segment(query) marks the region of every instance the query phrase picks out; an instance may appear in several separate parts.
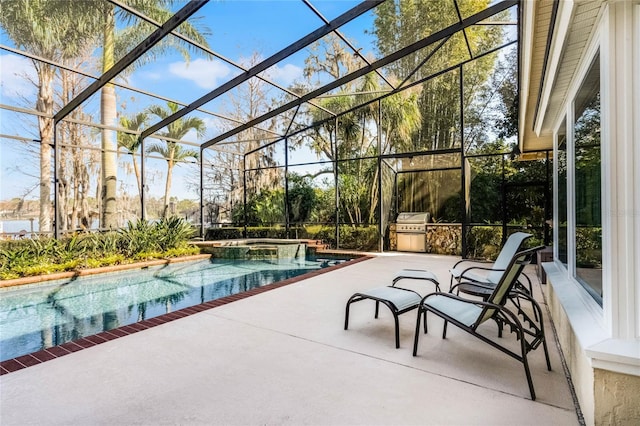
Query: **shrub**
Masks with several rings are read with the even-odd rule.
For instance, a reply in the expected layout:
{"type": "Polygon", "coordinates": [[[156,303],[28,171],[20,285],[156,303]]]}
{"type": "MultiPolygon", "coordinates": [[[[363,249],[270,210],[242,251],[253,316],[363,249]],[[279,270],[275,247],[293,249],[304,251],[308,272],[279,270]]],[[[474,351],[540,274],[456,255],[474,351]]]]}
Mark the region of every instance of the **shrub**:
{"type": "Polygon", "coordinates": [[[500,251],[502,240],[502,228],[498,226],[473,226],[468,233],[467,245],[468,243],[468,256],[471,258],[480,259],[495,260],[495,259],[500,251]]]}
{"type": "Polygon", "coordinates": [[[206,230],[205,235],[205,240],[220,240],[235,239],[239,239],[243,238],[243,228],[237,227],[224,227],[222,228],[210,228],[206,230]]]}
{"type": "Polygon", "coordinates": [[[178,217],[171,217],[167,218],[164,218],[155,225],[154,233],[158,238],[158,244],[161,251],[165,251],[181,247],[183,247],[194,234],[194,228],[185,221],[178,217]]]}
{"type": "MultiPolygon", "coordinates": [[[[344,225],[340,227],[340,249],[346,249],[364,251],[378,250],[378,229],[376,225],[352,227],[352,226],[344,225]]],[[[321,240],[334,248],[336,248],[335,227],[328,225],[312,225],[301,227],[290,227],[289,238],[315,239],[321,240]]],[[[211,228],[207,230],[205,240],[243,239],[243,228],[239,227],[227,227],[223,228],[211,228]]],[[[274,227],[247,227],[247,238],[287,238],[285,228],[281,226],[274,227]]]]}
{"type": "Polygon", "coordinates": [[[30,240],[0,242],[0,279],[9,279],[32,275],[40,275],[56,272],[112,265],[130,262],[135,260],[171,257],[199,253],[199,248],[187,246],[188,239],[193,235],[193,228],[181,218],[166,218],[154,224],[146,221],[129,222],[126,228],[119,231],[102,234],[75,234],[63,239],[41,238],[30,240]]]}

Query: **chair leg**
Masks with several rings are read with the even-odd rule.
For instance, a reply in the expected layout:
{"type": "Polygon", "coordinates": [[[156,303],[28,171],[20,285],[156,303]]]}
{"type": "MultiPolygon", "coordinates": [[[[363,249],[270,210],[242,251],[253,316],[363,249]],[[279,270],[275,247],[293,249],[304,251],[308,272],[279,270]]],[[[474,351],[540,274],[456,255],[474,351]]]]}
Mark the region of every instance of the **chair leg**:
{"type": "Polygon", "coordinates": [[[444,323],[443,327],[443,331],[442,338],[444,339],[446,338],[446,334],[447,330],[448,321],[445,320],[444,323]]]}
{"type": "Polygon", "coordinates": [[[426,334],[428,333],[427,318],[427,312],[428,311],[424,310],[423,315],[424,329],[424,333],[426,334]]]}
{"type": "MultiPolygon", "coordinates": [[[[413,355],[413,356],[417,356],[417,351],[419,338],[420,330],[420,325],[421,317],[423,313],[423,309],[422,306],[418,306],[417,320],[414,338],[413,355]]],[[[426,320],[426,315],[425,318],[426,320]]]]}
{"type": "Polygon", "coordinates": [[[375,304],[375,314],[374,318],[376,318],[377,320],[379,313],[379,306],[380,302],[378,301],[376,301],[375,304]]]}
{"type": "Polygon", "coordinates": [[[535,401],[536,397],[532,379],[527,357],[526,345],[524,335],[520,333],[521,340],[522,354],[522,360],[529,388],[532,401],[535,401]]]}
{"type": "Polygon", "coordinates": [[[550,362],[549,354],[547,346],[546,337],[544,330],[544,323],[542,319],[542,312],[540,312],[540,332],[542,340],[543,347],[545,355],[548,371],[552,370],[550,362]]]}
{"type": "Polygon", "coordinates": [[[351,300],[350,298],[346,305],[345,315],[344,330],[348,330],[349,316],[351,300]]]}
{"type": "Polygon", "coordinates": [[[398,316],[394,311],[393,313],[395,325],[395,338],[396,348],[397,350],[400,346],[399,331],[399,323],[398,316]]]}
{"type": "Polygon", "coordinates": [[[494,320],[496,323],[498,327],[498,337],[501,338],[503,337],[503,324],[502,320],[498,318],[494,318],[494,320]]]}

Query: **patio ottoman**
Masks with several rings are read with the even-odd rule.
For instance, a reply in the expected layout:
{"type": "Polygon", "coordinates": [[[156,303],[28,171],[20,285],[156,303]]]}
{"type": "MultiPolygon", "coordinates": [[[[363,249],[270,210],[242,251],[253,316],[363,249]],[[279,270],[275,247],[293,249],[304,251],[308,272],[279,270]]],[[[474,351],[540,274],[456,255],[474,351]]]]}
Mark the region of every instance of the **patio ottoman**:
{"type": "Polygon", "coordinates": [[[373,300],[376,302],[375,307],[375,318],[378,318],[380,302],[388,307],[393,315],[395,324],[395,336],[396,348],[400,348],[399,337],[399,315],[410,311],[418,307],[421,301],[423,296],[416,291],[396,286],[397,282],[403,279],[410,279],[425,280],[435,284],[435,291],[440,291],[439,283],[435,274],[429,271],[421,270],[403,269],[394,279],[392,285],[374,288],[353,294],[348,300],[346,305],[344,330],[348,329],[350,306],[352,303],[364,300],[373,300]]]}

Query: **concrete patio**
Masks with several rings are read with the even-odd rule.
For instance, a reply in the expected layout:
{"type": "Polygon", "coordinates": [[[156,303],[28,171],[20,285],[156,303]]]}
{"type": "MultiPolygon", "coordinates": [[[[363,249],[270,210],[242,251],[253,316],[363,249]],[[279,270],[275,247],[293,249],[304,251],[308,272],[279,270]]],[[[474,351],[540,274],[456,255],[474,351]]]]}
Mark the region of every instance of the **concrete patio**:
{"type": "MultiPolygon", "coordinates": [[[[389,253],[271,291],[215,308],[5,375],[0,378],[0,421],[1,425],[52,424],[81,425],[167,424],[248,425],[260,424],[367,425],[425,425],[462,424],[523,425],[580,424],[548,319],[545,315],[553,371],[547,371],[542,347],[530,354],[530,365],[538,399],[531,402],[522,364],[450,325],[446,340],[441,338],[442,320],[429,315],[429,334],[421,338],[417,358],[411,355],[416,311],[400,316],[401,348],[395,350],[392,317],[383,306],[379,320],[373,318],[374,302],[365,301],[352,305],[350,329],[343,330],[345,300],[356,291],[390,283],[394,272],[402,268],[428,268],[437,274],[445,291],[449,285],[448,269],[459,258],[433,255],[389,253]]],[[[544,285],[539,285],[532,266],[527,267],[528,275],[533,279],[540,302],[544,285]]],[[[427,284],[411,283],[424,292],[432,291],[427,284]]],[[[502,340],[515,342],[515,337],[507,332],[502,340]]]]}

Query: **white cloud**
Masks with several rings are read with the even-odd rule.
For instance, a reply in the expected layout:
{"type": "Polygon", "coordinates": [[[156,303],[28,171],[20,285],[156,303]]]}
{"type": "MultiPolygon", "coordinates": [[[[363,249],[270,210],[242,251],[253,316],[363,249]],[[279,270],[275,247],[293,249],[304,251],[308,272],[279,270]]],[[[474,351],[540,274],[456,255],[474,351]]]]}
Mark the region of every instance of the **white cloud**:
{"type": "Polygon", "coordinates": [[[152,80],[157,81],[161,80],[163,76],[160,72],[151,72],[147,71],[140,74],[141,77],[146,80],[152,80]]]}
{"type": "Polygon", "coordinates": [[[283,66],[285,67],[280,67],[277,65],[270,68],[267,73],[270,78],[286,86],[290,85],[292,83],[303,75],[303,69],[295,65],[291,64],[287,64],[283,66]]]}
{"type": "Polygon", "coordinates": [[[220,61],[216,60],[210,61],[202,59],[197,59],[187,64],[186,62],[174,62],[169,65],[169,72],[174,75],[192,81],[197,85],[205,89],[213,89],[219,85],[218,80],[227,76],[231,73],[231,69],[227,65],[220,61]]]}
{"type": "Polygon", "coordinates": [[[14,98],[18,96],[29,98],[29,94],[35,94],[36,89],[34,85],[31,81],[37,82],[37,74],[30,59],[11,54],[0,55],[0,97],[14,98]]]}
{"type": "MultiPolygon", "coordinates": [[[[190,142],[198,142],[199,138],[197,134],[197,130],[191,129],[185,135],[182,139],[183,141],[190,142]]],[[[197,150],[197,147],[192,147],[188,145],[187,145],[182,148],[187,149],[193,149],[197,150]]]]}

